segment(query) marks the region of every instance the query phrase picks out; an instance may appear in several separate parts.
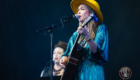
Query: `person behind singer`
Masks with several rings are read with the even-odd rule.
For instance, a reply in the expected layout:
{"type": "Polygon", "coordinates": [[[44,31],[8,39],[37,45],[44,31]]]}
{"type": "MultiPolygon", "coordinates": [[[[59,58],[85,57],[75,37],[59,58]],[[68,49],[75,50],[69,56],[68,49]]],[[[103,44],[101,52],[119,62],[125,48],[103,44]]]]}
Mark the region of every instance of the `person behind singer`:
{"type": "MultiPolygon", "coordinates": [[[[59,43],[55,45],[55,48],[53,52],[53,59],[54,63],[53,70],[53,76],[61,76],[63,72],[63,68],[62,65],[58,64],[61,62],[59,62],[63,53],[64,53],[67,47],[67,43],[59,41],[59,43]]],[[[41,73],[40,77],[46,77],[50,76],[50,72],[51,74],[50,69],[50,62],[48,62],[45,67],[41,73]]]]}
{"type": "Polygon", "coordinates": [[[94,0],[72,0],[70,6],[71,4],[72,11],[76,14],[80,15],[79,16],[78,21],[79,19],[79,26],[77,30],[77,31],[74,32],[70,39],[68,43],[68,46],[65,52],[62,56],[62,59],[60,60],[60,64],[64,66],[68,60],[68,56],[69,56],[75,40],[79,32],[81,35],[78,41],[79,44],[82,45],[83,49],[82,48],[81,54],[78,65],[77,70],[76,69],[74,80],[104,80],[104,74],[103,63],[107,63],[108,61],[108,33],[107,29],[103,23],[103,18],[102,13],[101,13],[99,4],[94,0]],[[84,22],[91,14],[94,14],[93,18],[83,29],[82,26],[84,22]]]}

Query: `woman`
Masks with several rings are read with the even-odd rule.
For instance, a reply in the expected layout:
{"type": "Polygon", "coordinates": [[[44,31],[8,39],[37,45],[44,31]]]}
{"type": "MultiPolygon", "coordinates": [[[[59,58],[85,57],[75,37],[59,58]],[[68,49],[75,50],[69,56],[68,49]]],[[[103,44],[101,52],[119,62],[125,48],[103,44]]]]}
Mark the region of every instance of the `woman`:
{"type": "MultiPolygon", "coordinates": [[[[55,48],[53,52],[53,59],[54,63],[53,72],[53,76],[58,76],[62,75],[63,71],[63,69],[62,65],[58,64],[61,62],[59,62],[63,53],[64,53],[67,47],[67,43],[59,41],[59,42],[56,46],[55,44],[55,48]]],[[[41,73],[41,76],[39,77],[46,77],[50,76],[50,72],[51,74],[50,69],[50,64],[49,66],[50,63],[51,62],[47,63],[47,64],[41,73]]]]}
{"type": "Polygon", "coordinates": [[[68,60],[68,56],[70,55],[70,52],[73,46],[75,40],[79,32],[79,34],[81,34],[80,38],[78,42],[80,45],[82,44],[83,49],[82,49],[80,58],[77,69],[75,75],[75,80],[104,80],[104,76],[103,63],[107,63],[108,61],[108,32],[105,26],[105,25],[101,24],[103,23],[103,18],[102,14],[100,10],[99,4],[94,0],[72,0],[71,3],[71,7],[74,13],[79,15],[79,26],[76,32],[74,32],[68,43],[68,45],[67,49],[63,55],[62,54],[62,59],[60,60],[60,64],[64,66],[68,60]],[[95,18],[89,22],[84,28],[81,27],[86,19],[91,15],[89,14],[94,14],[93,18],[95,18]]]}

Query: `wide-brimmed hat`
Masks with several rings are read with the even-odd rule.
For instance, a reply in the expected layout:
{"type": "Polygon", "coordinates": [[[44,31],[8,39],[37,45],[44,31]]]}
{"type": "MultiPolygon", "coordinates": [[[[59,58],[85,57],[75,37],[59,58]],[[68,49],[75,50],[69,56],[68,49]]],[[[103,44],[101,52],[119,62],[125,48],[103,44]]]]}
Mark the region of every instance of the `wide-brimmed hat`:
{"type": "Polygon", "coordinates": [[[101,23],[103,22],[103,16],[100,10],[100,7],[98,3],[94,0],[72,0],[70,4],[72,9],[75,15],[76,13],[77,15],[79,5],[81,4],[85,4],[92,8],[96,14],[98,18],[101,23]]]}

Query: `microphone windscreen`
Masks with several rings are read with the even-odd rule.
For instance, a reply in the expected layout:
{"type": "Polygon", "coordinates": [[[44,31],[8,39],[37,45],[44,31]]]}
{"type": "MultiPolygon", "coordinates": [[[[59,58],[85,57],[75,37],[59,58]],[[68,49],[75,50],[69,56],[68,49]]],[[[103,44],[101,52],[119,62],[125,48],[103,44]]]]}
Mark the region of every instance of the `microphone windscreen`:
{"type": "Polygon", "coordinates": [[[76,13],[74,16],[74,19],[78,19],[79,17],[78,13],[77,15],[76,13]]]}

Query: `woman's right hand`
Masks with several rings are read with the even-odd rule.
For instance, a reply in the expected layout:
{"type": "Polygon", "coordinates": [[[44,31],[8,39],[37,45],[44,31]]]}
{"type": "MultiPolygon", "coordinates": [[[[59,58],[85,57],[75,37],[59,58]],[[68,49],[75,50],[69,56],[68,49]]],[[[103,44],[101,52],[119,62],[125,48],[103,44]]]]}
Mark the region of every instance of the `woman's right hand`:
{"type": "Polygon", "coordinates": [[[63,56],[60,60],[60,66],[61,64],[64,68],[65,66],[66,62],[67,64],[68,58],[67,56],[63,56]]]}

